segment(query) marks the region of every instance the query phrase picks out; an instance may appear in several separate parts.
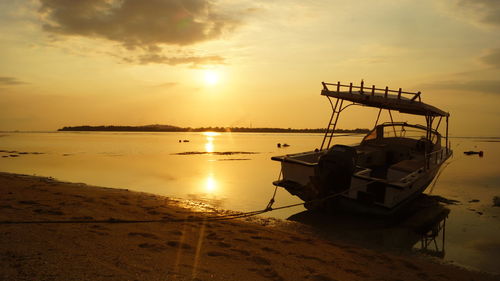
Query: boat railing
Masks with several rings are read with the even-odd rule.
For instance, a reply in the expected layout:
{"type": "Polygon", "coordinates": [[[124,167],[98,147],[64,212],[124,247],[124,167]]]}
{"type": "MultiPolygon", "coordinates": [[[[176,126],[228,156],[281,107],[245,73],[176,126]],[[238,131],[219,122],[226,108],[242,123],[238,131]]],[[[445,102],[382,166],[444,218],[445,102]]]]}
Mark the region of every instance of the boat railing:
{"type": "Polygon", "coordinates": [[[409,99],[412,101],[418,100],[418,102],[421,102],[421,92],[411,92],[403,91],[401,87],[397,90],[390,89],[386,86],[385,88],[378,88],[374,85],[367,87],[364,84],[362,80],[359,86],[353,85],[352,81],[349,85],[341,84],[340,81],[335,84],[331,83],[322,82],[324,90],[329,91],[333,91],[327,87],[330,86],[336,86],[336,92],[341,92],[342,89],[348,89],[348,92],[352,94],[354,90],[359,90],[358,93],[360,94],[364,94],[368,95],[375,96],[375,94],[382,94],[384,98],[388,98],[390,93],[397,93],[397,99],[401,99],[402,96],[409,99]]]}
{"type": "Polygon", "coordinates": [[[445,147],[444,147],[440,149],[426,154],[425,156],[426,162],[426,168],[429,168],[431,164],[438,164],[443,161],[447,159],[449,153],[449,149],[448,149],[445,147]]]}

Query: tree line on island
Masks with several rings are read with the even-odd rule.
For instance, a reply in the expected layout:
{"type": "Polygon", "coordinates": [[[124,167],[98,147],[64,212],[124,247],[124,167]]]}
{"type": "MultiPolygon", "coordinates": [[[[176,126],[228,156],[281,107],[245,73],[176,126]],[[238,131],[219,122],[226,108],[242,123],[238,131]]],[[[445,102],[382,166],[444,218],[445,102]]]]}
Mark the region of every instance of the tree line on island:
{"type": "MultiPolygon", "coordinates": [[[[131,126],[116,126],[112,125],[106,126],[67,126],[57,130],[60,131],[110,131],[133,132],[209,132],[237,132],[282,133],[324,133],[326,129],[325,128],[309,129],[279,128],[260,128],[238,127],[200,127],[196,128],[186,127],[180,127],[168,125],[157,125],[131,126]]],[[[336,129],[336,133],[356,133],[363,134],[368,133],[370,129],[358,128],[356,129],[336,129]]]]}

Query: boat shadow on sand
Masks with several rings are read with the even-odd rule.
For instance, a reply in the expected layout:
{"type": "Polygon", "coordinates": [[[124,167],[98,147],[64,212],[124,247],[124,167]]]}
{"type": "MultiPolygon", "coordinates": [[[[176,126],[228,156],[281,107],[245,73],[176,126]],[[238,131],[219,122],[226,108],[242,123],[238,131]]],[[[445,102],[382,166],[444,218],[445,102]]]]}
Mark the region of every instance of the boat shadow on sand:
{"type": "Polygon", "coordinates": [[[361,246],[376,249],[383,249],[400,252],[410,252],[417,251],[429,255],[443,258],[445,254],[445,232],[446,220],[449,214],[450,210],[438,202],[439,200],[431,196],[422,194],[413,202],[398,214],[391,217],[378,217],[341,213],[328,214],[312,211],[305,211],[292,215],[288,219],[311,227],[313,231],[322,237],[332,241],[344,241],[357,244],[361,246]]]}

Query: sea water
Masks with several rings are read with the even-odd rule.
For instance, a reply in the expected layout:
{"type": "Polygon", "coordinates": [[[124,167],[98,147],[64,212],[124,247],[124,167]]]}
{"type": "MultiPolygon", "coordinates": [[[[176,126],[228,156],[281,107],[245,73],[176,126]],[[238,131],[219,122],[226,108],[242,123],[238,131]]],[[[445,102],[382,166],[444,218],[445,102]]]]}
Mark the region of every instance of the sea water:
{"type": "MultiPolygon", "coordinates": [[[[265,133],[194,133],[188,132],[172,133],[86,132],[24,132],[12,133],[0,133],[0,171],[53,177],[63,181],[80,182],[92,185],[121,188],[204,202],[218,208],[247,212],[262,209],[266,206],[274,191],[273,181],[279,179],[280,163],[269,159],[273,156],[313,150],[320,147],[323,136],[319,134],[265,133]]],[[[460,202],[447,206],[451,211],[446,222],[446,239],[444,247],[444,260],[481,270],[499,273],[498,264],[500,257],[500,207],[493,207],[493,196],[500,196],[500,138],[451,138],[454,155],[435,182],[426,192],[460,202]],[[467,156],[462,153],[469,150],[484,151],[483,158],[476,155],[467,156]]],[[[275,207],[302,202],[298,199],[282,189],[277,190],[275,207]]],[[[270,216],[283,219],[304,211],[302,206],[267,213],[270,216]]],[[[339,135],[332,140],[337,144],[352,144],[361,141],[362,135],[339,135]]]]}

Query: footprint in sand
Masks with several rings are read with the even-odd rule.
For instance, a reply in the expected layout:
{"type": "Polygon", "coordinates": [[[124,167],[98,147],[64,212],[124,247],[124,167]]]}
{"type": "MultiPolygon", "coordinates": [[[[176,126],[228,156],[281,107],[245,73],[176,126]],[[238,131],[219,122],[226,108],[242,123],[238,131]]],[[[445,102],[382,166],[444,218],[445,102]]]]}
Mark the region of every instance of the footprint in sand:
{"type": "Polygon", "coordinates": [[[276,254],[280,254],[281,252],[271,248],[267,247],[260,248],[263,250],[263,251],[276,254]]]}
{"type": "Polygon", "coordinates": [[[384,261],[384,262],[388,263],[393,262],[393,259],[392,259],[385,255],[377,255],[376,258],[377,258],[384,261]]]}
{"type": "Polygon", "coordinates": [[[210,251],[206,253],[208,254],[206,255],[213,257],[225,257],[229,258],[231,256],[228,253],[216,251],[210,251]]]}
{"type": "Polygon", "coordinates": [[[292,239],[296,241],[309,243],[312,244],[313,244],[314,240],[310,238],[303,238],[296,236],[291,236],[292,239]]]}
{"type": "Polygon", "coordinates": [[[307,280],[314,281],[337,281],[337,279],[334,279],[326,275],[320,274],[317,274],[313,275],[307,276],[307,280]]]}
{"type": "Polygon", "coordinates": [[[317,261],[321,263],[327,263],[326,261],[320,258],[312,256],[305,255],[301,254],[302,255],[296,255],[297,258],[302,259],[313,260],[317,261]]]}
{"type": "Polygon", "coordinates": [[[39,203],[35,201],[18,201],[19,204],[30,205],[38,205],[39,203]]]}
{"type": "Polygon", "coordinates": [[[32,211],[38,214],[42,214],[55,215],[59,216],[64,215],[64,213],[58,209],[52,209],[48,210],[44,209],[36,209],[32,211]]]}
{"type": "Polygon", "coordinates": [[[180,248],[185,249],[187,250],[192,249],[192,246],[188,244],[184,243],[181,243],[177,241],[170,241],[166,242],[167,245],[173,247],[182,247],[180,248]]]}
{"type": "Polygon", "coordinates": [[[162,215],[162,219],[167,220],[169,220],[173,218],[173,216],[171,214],[167,213],[162,213],[163,217],[162,215]]]}
{"type": "Polygon", "coordinates": [[[246,250],[240,249],[230,249],[230,250],[240,254],[244,256],[250,256],[250,252],[246,250]]]}
{"type": "Polygon", "coordinates": [[[171,230],[173,231],[169,231],[169,233],[174,235],[178,236],[182,235],[182,232],[178,230],[171,230]]]}
{"type": "Polygon", "coordinates": [[[88,231],[96,234],[97,234],[101,236],[109,236],[109,233],[101,231],[91,230],[88,231]]]}
{"type": "Polygon", "coordinates": [[[79,217],[71,217],[72,220],[93,220],[94,218],[90,216],[83,216],[79,217]]]}
{"type": "Polygon", "coordinates": [[[249,237],[256,240],[267,240],[269,241],[274,239],[268,237],[256,235],[249,237]]]}
{"type": "Polygon", "coordinates": [[[215,245],[222,248],[230,248],[231,246],[230,244],[220,241],[215,245]]]}
{"type": "Polygon", "coordinates": [[[265,278],[275,281],[282,281],[285,279],[279,275],[273,268],[267,267],[265,268],[261,268],[259,269],[251,268],[247,270],[255,272],[265,278]]]}
{"type": "Polygon", "coordinates": [[[108,230],[109,231],[110,229],[103,226],[101,225],[95,224],[91,226],[91,228],[96,229],[104,230],[108,230]]]}
{"type": "Polygon", "coordinates": [[[258,231],[253,230],[249,229],[243,229],[238,231],[242,232],[240,233],[256,234],[258,234],[258,231]]]}
{"type": "Polygon", "coordinates": [[[423,272],[419,272],[418,274],[417,272],[417,276],[423,280],[429,280],[431,279],[429,275],[423,272]]]}
{"type": "Polygon", "coordinates": [[[271,264],[269,260],[260,256],[252,256],[248,258],[251,261],[259,265],[269,265],[271,264]]]}
{"type": "Polygon", "coordinates": [[[415,265],[414,264],[404,260],[401,260],[401,263],[408,268],[413,270],[420,271],[421,269],[421,268],[415,265]]]}
{"type": "Polygon", "coordinates": [[[150,233],[136,232],[132,232],[128,233],[129,236],[133,236],[138,237],[136,236],[147,238],[156,239],[160,239],[155,235],[150,233]]]}
{"type": "Polygon", "coordinates": [[[210,230],[206,237],[207,239],[212,240],[217,240],[219,241],[225,239],[222,237],[218,236],[215,232],[211,231],[210,230]]]}
{"type": "Polygon", "coordinates": [[[357,276],[364,278],[368,278],[370,277],[369,275],[365,273],[360,270],[354,269],[344,269],[345,272],[351,273],[357,276]]]}
{"type": "Polygon", "coordinates": [[[138,247],[146,249],[157,252],[164,251],[165,249],[166,248],[162,245],[155,243],[141,243],[143,244],[139,244],[138,247]]]}

